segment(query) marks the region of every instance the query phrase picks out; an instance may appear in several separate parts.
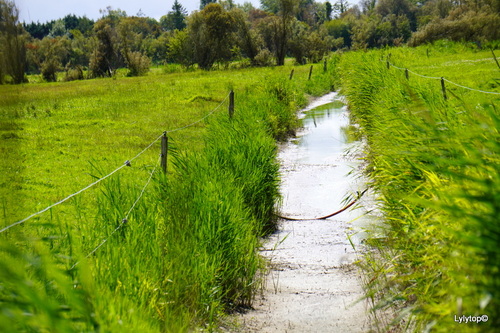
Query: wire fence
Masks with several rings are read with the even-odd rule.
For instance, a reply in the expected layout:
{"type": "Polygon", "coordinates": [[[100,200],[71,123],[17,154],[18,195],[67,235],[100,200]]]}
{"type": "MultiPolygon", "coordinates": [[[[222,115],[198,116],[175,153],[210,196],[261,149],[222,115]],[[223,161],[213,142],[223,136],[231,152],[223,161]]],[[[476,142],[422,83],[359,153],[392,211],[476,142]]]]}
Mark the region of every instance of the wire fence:
{"type": "MultiPolygon", "coordinates": [[[[40,215],[49,210],[57,206],[82,193],[96,185],[102,181],[110,177],[127,166],[131,167],[131,162],[135,160],[148,150],[163,137],[166,133],[170,133],[182,130],[190,127],[196,125],[215,113],[227,100],[231,94],[230,92],[220,104],[205,115],[201,118],[187,125],[177,128],[171,130],[165,131],[140,152],[132,158],[126,161],[120,166],[108,174],[100,178],[96,181],[81,189],[74,193],[69,195],[63,199],[37,212],[32,214],[25,218],[0,229],[0,234],[8,230],[13,227],[21,224],[31,219],[36,216],[40,215]]],[[[122,226],[124,222],[122,222],[119,226],[112,234],[118,230],[122,226]]],[[[124,219],[125,221],[127,217],[133,209],[135,204],[124,219]]],[[[151,180],[152,174],[150,178],[151,180]]],[[[99,247],[103,245],[101,244],[99,247]]]]}
{"type": "MultiPolygon", "coordinates": [[[[157,162],[155,166],[151,172],[149,177],[147,181],[143,187],[139,195],[134,202],[123,218],[120,223],[112,232],[108,237],[104,239],[104,240],[85,256],[85,259],[89,258],[92,255],[101,247],[120,229],[129,221],[129,217],[132,212],[144,194],[146,189],[150,183],[157,169],[160,164],[161,156],[157,162]]],[[[69,269],[72,270],[81,262],[79,260],[69,269]]]]}
{"type": "Polygon", "coordinates": [[[388,67],[390,66],[399,70],[405,71],[419,77],[429,79],[440,80],[445,81],[450,84],[454,85],[461,88],[477,92],[488,94],[500,95],[500,92],[494,92],[481,90],[461,85],[457,83],[451,81],[443,77],[440,77],[428,76],[417,73],[406,68],[396,66],[388,61],[387,62],[388,67]]]}

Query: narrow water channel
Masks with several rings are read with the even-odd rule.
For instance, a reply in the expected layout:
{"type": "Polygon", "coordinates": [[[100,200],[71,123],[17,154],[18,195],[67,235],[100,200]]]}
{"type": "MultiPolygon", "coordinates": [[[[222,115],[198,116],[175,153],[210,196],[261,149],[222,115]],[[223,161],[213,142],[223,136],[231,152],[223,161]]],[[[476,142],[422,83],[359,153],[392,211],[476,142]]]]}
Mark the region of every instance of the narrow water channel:
{"type": "Polygon", "coordinates": [[[363,296],[360,274],[354,263],[358,258],[363,226],[366,222],[362,209],[351,209],[325,220],[313,220],[312,218],[331,214],[347,204],[346,198],[364,190],[364,183],[353,170],[360,166],[355,152],[360,148],[360,142],[350,142],[347,128],[349,124],[348,112],[337,93],[330,93],[315,101],[301,113],[303,128],[294,139],[283,145],[279,155],[281,165],[283,202],[281,208],[281,216],[312,220],[294,221],[283,220],[278,231],[267,240],[262,253],[270,262],[270,270],[262,293],[255,302],[255,309],[243,315],[241,319],[244,332],[368,332],[369,323],[365,302],[360,300],[363,296]]]}

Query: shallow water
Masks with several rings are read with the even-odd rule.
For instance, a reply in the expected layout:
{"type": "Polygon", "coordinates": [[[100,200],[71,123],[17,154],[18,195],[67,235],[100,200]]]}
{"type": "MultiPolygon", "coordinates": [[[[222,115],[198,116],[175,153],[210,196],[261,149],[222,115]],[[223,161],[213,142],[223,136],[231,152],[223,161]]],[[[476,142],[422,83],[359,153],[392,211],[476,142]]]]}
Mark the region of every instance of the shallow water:
{"type": "MultiPolygon", "coordinates": [[[[353,263],[359,258],[363,234],[361,230],[366,221],[365,212],[360,209],[350,209],[326,220],[282,221],[279,230],[265,242],[262,254],[269,260],[271,269],[267,277],[265,289],[254,305],[255,309],[242,316],[244,332],[365,332],[369,330],[369,321],[364,301],[358,302],[364,296],[359,271],[353,263]]],[[[279,155],[282,180],[281,191],[283,197],[281,216],[305,219],[328,215],[344,207],[360,191],[364,190],[364,180],[352,172],[361,164],[357,157],[362,145],[358,142],[349,142],[346,129],[349,124],[347,108],[340,103],[341,98],[334,92],[317,100],[302,112],[303,127],[296,137],[282,146],[279,155]]]]}
{"type": "MultiPolygon", "coordinates": [[[[364,190],[364,180],[360,179],[356,171],[360,164],[359,155],[362,145],[357,141],[350,141],[348,137],[349,125],[348,110],[336,93],[329,93],[316,102],[316,108],[306,108],[302,113],[303,128],[294,139],[282,146],[279,156],[282,167],[282,187],[281,192],[284,198],[281,212],[287,216],[309,218],[327,215],[341,208],[360,191],[364,190]]],[[[341,214],[348,215],[352,218],[356,218],[352,211],[341,214]]],[[[363,212],[359,212],[360,217],[363,212]]]]}

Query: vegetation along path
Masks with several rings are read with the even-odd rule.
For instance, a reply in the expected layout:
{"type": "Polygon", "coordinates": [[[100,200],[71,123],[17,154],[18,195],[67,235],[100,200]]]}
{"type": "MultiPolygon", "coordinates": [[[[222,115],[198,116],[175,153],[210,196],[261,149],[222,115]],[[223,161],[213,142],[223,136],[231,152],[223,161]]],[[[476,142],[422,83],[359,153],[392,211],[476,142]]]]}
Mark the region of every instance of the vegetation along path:
{"type": "MultiPolygon", "coordinates": [[[[355,262],[361,237],[359,231],[365,222],[361,210],[348,209],[340,214],[325,220],[283,220],[278,231],[265,242],[262,254],[270,261],[270,269],[262,294],[254,303],[254,309],[241,316],[245,331],[268,332],[361,332],[369,330],[365,302],[361,301],[363,294],[360,277],[355,262]]],[[[281,190],[283,197],[282,215],[302,219],[326,215],[352,202],[356,192],[363,190],[362,182],[348,175],[357,163],[353,153],[346,155],[346,151],[355,152],[360,142],[349,142],[347,129],[348,123],[347,111],[334,92],[317,100],[303,112],[304,128],[297,138],[284,145],[280,153],[282,180],[281,190]]]]}

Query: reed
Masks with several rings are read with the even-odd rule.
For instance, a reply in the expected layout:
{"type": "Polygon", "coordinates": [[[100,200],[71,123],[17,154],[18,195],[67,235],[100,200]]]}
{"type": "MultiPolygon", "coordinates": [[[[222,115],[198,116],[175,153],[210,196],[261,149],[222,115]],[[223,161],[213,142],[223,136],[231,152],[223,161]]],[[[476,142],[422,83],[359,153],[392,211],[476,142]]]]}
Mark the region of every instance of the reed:
{"type": "Polygon", "coordinates": [[[204,72],[199,71],[151,75],[141,78],[120,78],[49,84],[32,84],[21,87],[2,86],[0,103],[2,150],[7,152],[0,165],[1,173],[2,227],[54,202],[105,175],[141,150],[163,131],[184,126],[198,120],[221,103],[231,88],[236,92],[236,108],[234,118],[229,121],[225,105],[213,115],[189,128],[169,134],[170,151],[168,177],[154,170],[158,160],[159,145],[154,146],[131,164],[93,188],[25,223],[0,234],[0,331],[49,331],[53,332],[92,331],[182,332],[196,330],[213,330],[226,313],[250,304],[259,281],[256,274],[263,266],[257,252],[260,236],[276,227],[272,212],[279,199],[275,139],[283,138],[298,125],[295,115],[296,109],[307,102],[305,91],[320,93],[329,89],[329,83],[319,75],[307,81],[309,66],[295,67],[297,81],[287,82],[290,66],[286,67],[204,72]],[[152,173],[151,183],[142,191],[152,173]]]}
{"type": "Polygon", "coordinates": [[[484,314],[489,316],[489,322],[458,326],[462,332],[493,331],[499,324],[498,284],[500,280],[498,272],[498,239],[500,225],[498,220],[500,180],[498,175],[500,151],[498,129],[498,97],[456,87],[449,87],[449,98],[445,101],[440,90],[439,81],[410,75],[407,80],[404,71],[386,67],[385,60],[388,51],[392,54],[390,62],[426,76],[441,76],[475,89],[500,92],[500,87],[495,82],[494,61],[483,51],[472,50],[468,45],[440,43],[430,49],[430,58],[423,57],[427,48],[378,50],[365,53],[351,53],[343,56],[340,64],[343,93],[347,96],[353,121],[359,124],[367,142],[366,171],[377,194],[380,209],[383,215],[383,223],[372,231],[372,236],[368,241],[376,250],[372,256],[367,255],[360,265],[365,268],[367,292],[382,331],[388,330],[445,332],[458,329],[455,316],[476,316],[484,314]]]}

